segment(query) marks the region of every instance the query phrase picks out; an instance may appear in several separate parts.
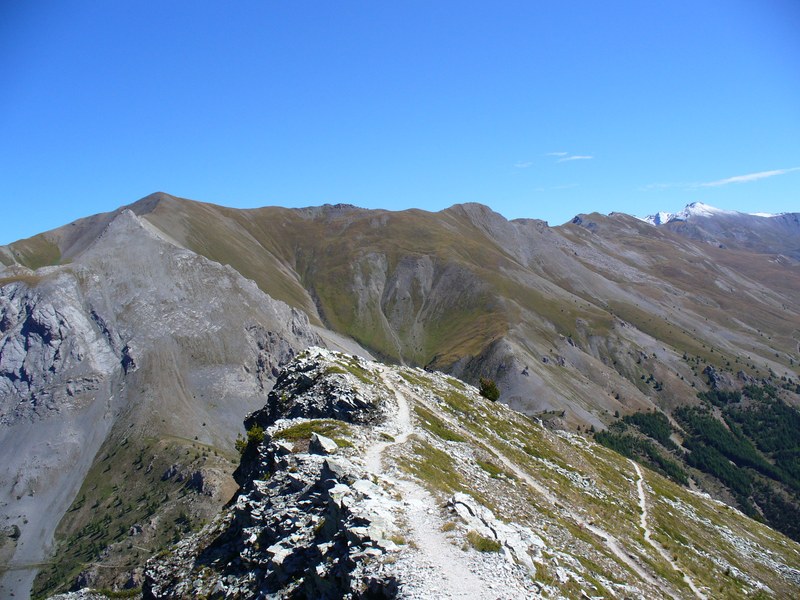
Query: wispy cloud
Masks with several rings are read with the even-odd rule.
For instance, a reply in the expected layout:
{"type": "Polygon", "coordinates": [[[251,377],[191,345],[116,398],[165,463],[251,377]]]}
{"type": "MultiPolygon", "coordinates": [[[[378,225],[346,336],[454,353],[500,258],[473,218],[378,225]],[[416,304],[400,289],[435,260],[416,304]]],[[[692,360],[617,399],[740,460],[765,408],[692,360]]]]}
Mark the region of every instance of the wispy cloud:
{"type": "Polygon", "coordinates": [[[590,155],[577,155],[564,151],[555,151],[546,153],[545,156],[556,158],[556,162],[563,162],[579,160],[589,160],[595,158],[590,155]]]}
{"type": "Polygon", "coordinates": [[[524,169],[528,168],[533,165],[533,161],[519,161],[514,164],[514,167],[520,169],[524,169]]]}
{"type": "Polygon", "coordinates": [[[691,184],[679,183],[653,183],[642,186],[637,189],[640,191],[649,191],[670,189],[677,188],[685,188],[690,187],[691,184]]]}
{"type": "Polygon", "coordinates": [[[750,182],[785,174],[796,171],[800,171],[800,167],[764,171],[742,175],[735,176],[719,180],[697,184],[697,187],[717,187],[732,184],[738,184],[750,182]]]}
{"type": "Polygon", "coordinates": [[[793,167],[793,168],[764,171],[730,177],[723,179],[707,182],[675,183],[654,183],[643,186],[638,189],[641,191],[653,191],[669,189],[693,189],[715,187],[719,187],[731,184],[738,184],[751,182],[786,174],[793,172],[800,171],[800,167],[793,167]]]}
{"type": "Polygon", "coordinates": [[[546,187],[537,187],[532,191],[538,192],[542,192],[564,190],[579,187],[579,183],[568,183],[570,184],[565,184],[546,187]]]}

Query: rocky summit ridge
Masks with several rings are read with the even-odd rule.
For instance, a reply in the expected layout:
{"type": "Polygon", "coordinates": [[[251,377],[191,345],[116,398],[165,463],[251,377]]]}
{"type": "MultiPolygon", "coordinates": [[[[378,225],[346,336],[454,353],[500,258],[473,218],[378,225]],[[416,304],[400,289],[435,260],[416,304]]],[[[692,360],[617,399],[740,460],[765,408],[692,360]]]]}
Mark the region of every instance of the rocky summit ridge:
{"type": "Polygon", "coordinates": [[[237,473],[239,492],[211,523],[148,561],[144,573],[143,598],[598,598],[602,597],[681,598],[745,597],[764,593],[788,598],[800,594],[800,546],[707,496],[690,492],[578,435],[547,430],[542,424],[480,396],[477,390],[449,376],[406,367],[391,366],[312,347],[299,355],[280,375],[265,407],[247,417],[248,437],[237,473]]]}

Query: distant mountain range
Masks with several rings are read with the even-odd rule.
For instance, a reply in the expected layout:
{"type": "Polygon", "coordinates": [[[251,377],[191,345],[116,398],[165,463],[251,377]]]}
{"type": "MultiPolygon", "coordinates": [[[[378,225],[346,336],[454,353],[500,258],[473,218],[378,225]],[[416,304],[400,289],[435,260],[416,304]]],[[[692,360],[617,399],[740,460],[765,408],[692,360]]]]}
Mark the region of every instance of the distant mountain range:
{"type": "Polygon", "coordinates": [[[496,381],[503,402],[552,428],[587,434],[608,432],[603,442],[772,524],[797,514],[800,449],[752,427],[739,412],[739,401],[791,424],[799,402],[797,366],[800,354],[800,213],[768,217],[718,210],[696,202],[677,214],[660,213],[645,220],[619,213],[579,215],[559,228],[534,219],[508,220],[481,204],[456,205],[440,212],[367,210],[348,205],[293,209],[275,207],[241,210],[155,194],[133,203],[0,248],[0,451],[9,458],[0,468],[0,524],[7,533],[0,545],[0,562],[10,566],[0,581],[0,595],[48,592],[76,578],[86,585],[137,584],[137,565],[202,520],[209,519],[237,488],[231,476],[239,457],[234,448],[245,414],[262,407],[279,371],[308,345],[322,345],[370,358],[445,372],[475,385],[482,376],[496,381]],[[748,443],[727,454],[704,437],[705,417],[685,410],[712,406],[711,417],[748,443]],[[659,441],[645,433],[633,416],[655,410],[667,419],[667,437],[659,441]],[[701,460],[714,450],[743,471],[717,473],[701,460]],[[56,546],[60,561],[47,560],[56,546]]]}
{"type": "Polygon", "coordinates": [[[797,243],[800,220],[797,213],[770,214],[766,213],[744,213],[719,209],[699,202],[695,202],[686,206],[683,210],[676,213],[660,212],[641,219],[655,226],[665,226],[679,233],[702,241],[765,253],[782,253],[796,259],[800,258],[800,248],[797,243]]]}
{"type": "Polygon", "coordinates": [[[763,218],[781,217],[786,213],[775,214],[767,213],[745,213],[720,209],[714,207],[700,202],[693,202],[680,211],[675,213],[661,211],[655,214],[642,218],[642,220],[653,225],[662,225],[674,221],[686,221],[693,218],[728,216],[737,216],[741,218],[752,216],[763,218]]]}

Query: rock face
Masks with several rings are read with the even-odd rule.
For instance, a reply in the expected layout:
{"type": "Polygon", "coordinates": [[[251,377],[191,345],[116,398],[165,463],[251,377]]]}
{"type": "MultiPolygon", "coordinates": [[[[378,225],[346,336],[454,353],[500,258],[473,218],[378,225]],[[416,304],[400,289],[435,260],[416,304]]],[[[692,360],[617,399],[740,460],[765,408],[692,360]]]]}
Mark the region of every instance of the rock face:
{"type": "MultiPolygon", "coordinates": [[[[281,418],[288,419],[301,418],[316,419],[329,418],[351,423],[366,424],[377,418],[377,408],[370,400],[359,395],[356,389],[343,388],[337,380],[324,377],[330,374],[345,374],[351,371],[356,371],[361,367],[348,365],[345,369],[337,365],[329,365],[330,372],[320,372],[320,365],[312,361],[296,361],[291,364],[279,375],[274,388],[268,397],[266,406],[248,416],[244,423],[248,429],[254,426],[269,427],[281,418]]],[[[358,357],[352,357],[354,365],[359,365],[358,357]]]]}
{"type": "Polygon", "coordinates": [[[53,278],[32,289],[22,282],[12,283],[0,288],[0,331],[2,341],[0,355],[0,423],[10,425],[23,420],[32,420],[71,405],[98,389],[120,366],[119,358],[111,340],[107,339],[90,314],[83,310],[83,297],[76,280],[68,274],[54,274],[53,278]]]}
{"type": "Polygon", "coordinates": [[[264,409],[247,418],[250,432],[237,475],[241,487],[232,501],[210,524],[146,563],[143,598],[420,598],[443,597],[498,598],[623,597],[660,598],[728,597],[758,592],[789,598],[800,592],[800,545],[712,500],[687,491],[576,435],[552,432],[509,409],[480,397],[476,390],[442,374],[380,364],[313,347],[299,355],[281,374],[264,409]]]}
{"type": "Polygon", "coordinates": [[[271,469],[260,479],[253,479],[245,485],[224,517],[200,535],[178,546],[167,560],[155,559],[147,571],[144,595],[149,598],[182,597],[198,594],[253,598],[261,594],[280,594],[285,597],[339,598],[347,594],[391,597],[398,584],[390,577],[376,577],[365,568],[368,557],[380,556],[396,546],[381,536],[380,517],[368,509],[367,502],[381,496],[385,502],[389,500],[371,481],[358,478],[361,474],[352,462],[303,453],[281,456],[282,448],[266,443],[257,455],[258,466],[271,469]]]}

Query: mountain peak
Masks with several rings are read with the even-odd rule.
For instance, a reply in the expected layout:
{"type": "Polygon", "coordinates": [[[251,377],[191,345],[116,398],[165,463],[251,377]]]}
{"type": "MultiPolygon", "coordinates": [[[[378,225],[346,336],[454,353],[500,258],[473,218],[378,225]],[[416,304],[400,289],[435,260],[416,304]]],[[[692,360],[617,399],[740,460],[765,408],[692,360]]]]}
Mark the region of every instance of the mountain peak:
{"type": "Polygon", "coordinates": [[[692,202],[679,212],[673,213],[662,211],[656,213],[640,219],[653,225],[657,226],[676,221],[685,221],[695,217],[711,217],[719,215],[729,215],[738,214],[737,211],[730,211],[717,208],[701,202],[692,202]]]}
{"type": "Polygon", "coordinates": [[[176,200],[176,197],[161,191],[157,191],[146,196],[140,199],[134,203],[125,207],[132,210],[136,214],[140,216],[154,211],[159,204],[168,201],[176,200]]]}
{"type": "Polygon", "coordinates": [[[707,217],[723,214],[735,214],[736,211],[729,211],[717,208],[701,202],[694,202],[687,205],[684,209],[673,216],[673,220],[684,220],[689,218],[698,216],[707,217]]]}

